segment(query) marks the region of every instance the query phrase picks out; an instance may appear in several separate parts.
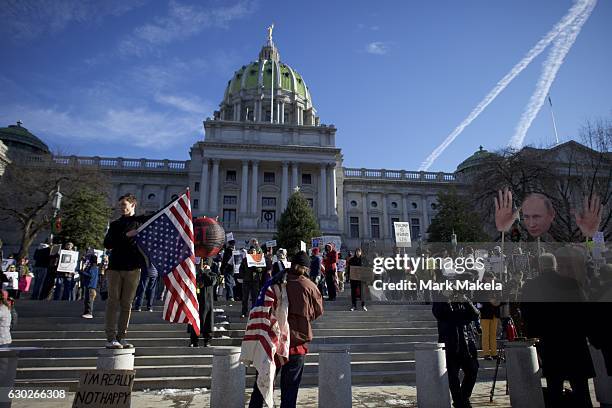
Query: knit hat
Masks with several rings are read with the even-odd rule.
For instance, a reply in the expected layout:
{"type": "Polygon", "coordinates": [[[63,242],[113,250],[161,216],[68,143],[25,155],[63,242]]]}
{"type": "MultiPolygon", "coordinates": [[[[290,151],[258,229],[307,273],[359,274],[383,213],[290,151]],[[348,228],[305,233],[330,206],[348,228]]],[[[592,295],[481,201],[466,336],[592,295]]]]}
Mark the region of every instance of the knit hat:
{"type": "Polygon", "coordinates": [[[316,256],[319,255],[320,250],[319,249],[318,247],[314,247],[313,249],[312,247],[312,255],[316,256]]]}
{"type": "Polygon", "coordinates": [[[305,251],[300,251],[294,255],[291,261],[292,265],[299,265],[307,267],[311,266],[310,265],[310,259],[305,251]]]}

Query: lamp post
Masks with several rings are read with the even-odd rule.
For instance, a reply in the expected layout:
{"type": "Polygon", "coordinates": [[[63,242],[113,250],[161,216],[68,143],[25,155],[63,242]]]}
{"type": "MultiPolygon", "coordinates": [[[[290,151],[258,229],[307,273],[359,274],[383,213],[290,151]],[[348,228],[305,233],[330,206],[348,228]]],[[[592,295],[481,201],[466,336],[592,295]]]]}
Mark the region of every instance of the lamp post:
{"type": "Polygon", "coordinates": [[[51,246],[53,243],[53,233],[57,216],[58,213],[61,208],[61,201],[63,196],[60,192],[60,188],[58,184],[57,190],[54,194],[54,196],[52,202],[52,206],[54,210],[52,222],[53,222],[49,239],[51,246]]]}
{"type": "Polygon", "coordinates": [[[451,242],[452,248],[454,253],[456,253],[457,247],[457,236],[455,233],[453,228],[453,231],[451,235],[451,242]]]}

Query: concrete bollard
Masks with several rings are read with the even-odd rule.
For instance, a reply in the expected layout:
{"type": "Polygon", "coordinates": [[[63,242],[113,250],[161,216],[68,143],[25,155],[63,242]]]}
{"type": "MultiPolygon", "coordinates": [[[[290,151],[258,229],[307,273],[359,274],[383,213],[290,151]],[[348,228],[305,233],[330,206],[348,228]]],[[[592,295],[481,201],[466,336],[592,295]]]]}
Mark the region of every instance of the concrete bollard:
{"type": "Polygon", "coordinates": [[[213,359],[210,408],[244,408],[245,402],[245,366],[239,361],[241,348],[237,347],[215,347],[213,350],[213,359]]]}
{"type": "Polygon", "coordinates": [[[602,408],[612,408],[612,376],[608,375],[602,351],[590,346],[590,352],[595,370],[596,376],[593,380],[595,389],[596,398],[602,408]]]}
{"type": "Polygon", "coordinates": [[[134,348],[128,349],[107,349],[106,348],[98,350],[96,369],[103,370],[134,370],[134,356],[135,350],[134,348]]]}
{"type": "Polygon", "coordinates": [[[428,343],[416,344],[415,349],[416,371],[417,403],[419,408],[449,408],[451,405],[450,392],[444,347],[444,343],[428,343]]]}
{"type": "Polygon", "coordinates": [[[318,408],[348,408],[352,407],[352,391],[351,362],[349,346],[340,344],[335,345],[320,345],[319,350],[318,373],[318,408]]]}
{"type": "Polygon", "coordinates": [[[542,390],[540,369],[534,344],[532,341],[515,341],[505,343],[505,347],[507,371],[507,378],[509,390],[511,406],[516,407],[545,408],[544,399],[542,390]]]}
{"type": "Polygon", "coordinates": [[[10,390],[14,388],[15,378],[18,359],[18,351],[10,348],[0,348],[0,408],[11,408],[11,400],[8,396],[10,390]]]}

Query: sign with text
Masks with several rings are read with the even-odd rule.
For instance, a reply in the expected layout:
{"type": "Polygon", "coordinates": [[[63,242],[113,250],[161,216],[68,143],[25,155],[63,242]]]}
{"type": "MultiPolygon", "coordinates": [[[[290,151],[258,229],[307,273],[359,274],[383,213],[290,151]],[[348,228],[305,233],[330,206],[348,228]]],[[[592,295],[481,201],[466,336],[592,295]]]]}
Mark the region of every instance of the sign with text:
{"type": "Polygon", "coordinates": [[[131,393],[134,381],[135,374],[135,370],[89,370],[81,372],[79,384],[72,406],[74,408],[127,408],[131,407],[131,393]]]}
{"type": "Polygon", "coordinates": [[[2,272],[6,272],[11,265],[16,265],[16,260],[11,258],[12,259],[4,259],[2,260],[2,264],[1,266],[2,272]]]}
{"type": "Polygon", "coordinates": [[[396,243],[396,247],[401,247],[405,248],[407,247],[411,247],[411,235],[409,222],[394,222],[395,238],[396,243]]]}
{"type": "Polygon", "coordinates": [[[351,266],[350,269],[351,279],[358,280],[365,282],[372,282],[375,276],[371,267],[351,266]]]}
{"type": "Polygon", "coordinates": [[[59,263],[57,269],[58,272],[75,273],[76,271],[77,265],[79,258],[79,252],[66,250],[61,250],[59,253],[59,263]]]}
{"type": "Polygon", "coordinates": [[[277,247],[277,243],[276,240],[269,240],[271,241],[266,241],[265,245],[266,245],[267,248],[276,247],[277,247]]]}
{"type": "Polygon", "coordinates": [[[342,241],[340,236],[323,236],[311,238],[312,247],[318,247],[322,253],[326,244],[331,243],[335,247],[336,251],[340,251],[341,247],[342,241]]]}
{"type": "Polygon", "coordinates": [[[300,241],[300,251],[305,251],[307,250],[307,246],[305,242],[304,241],[300,241]]]}
{"type": "Polygon", "coordinates": [[[226,240],[227,242],[234,241],[234,236],[233,232],[230,232],[226,234],[226,240]]]}

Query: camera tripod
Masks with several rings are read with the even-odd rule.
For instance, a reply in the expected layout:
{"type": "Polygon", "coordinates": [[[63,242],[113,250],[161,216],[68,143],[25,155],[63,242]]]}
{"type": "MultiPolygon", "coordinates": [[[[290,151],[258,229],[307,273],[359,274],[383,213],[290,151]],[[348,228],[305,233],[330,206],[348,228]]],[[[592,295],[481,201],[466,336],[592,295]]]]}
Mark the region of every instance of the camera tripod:
{"type": "MultiPolygon", "coordinates": [[[[498,344],[497,349],[496,363],[495,372],[491,389],[490,394],[490,402],[493,402],[495,390],[496,383],[500,365],[501,363],[506,361],[505,350],[505,340],[498,339],[497,344],[498,344]]],[[[505,365],[506,375],[506,395],[509,394],[507,370],[507,365],[505,365]]]]}

